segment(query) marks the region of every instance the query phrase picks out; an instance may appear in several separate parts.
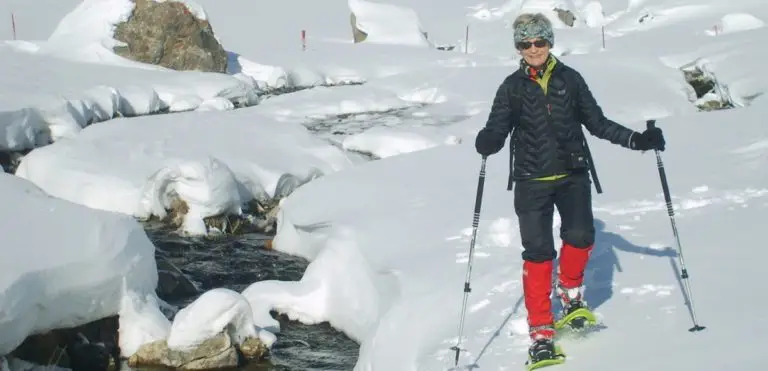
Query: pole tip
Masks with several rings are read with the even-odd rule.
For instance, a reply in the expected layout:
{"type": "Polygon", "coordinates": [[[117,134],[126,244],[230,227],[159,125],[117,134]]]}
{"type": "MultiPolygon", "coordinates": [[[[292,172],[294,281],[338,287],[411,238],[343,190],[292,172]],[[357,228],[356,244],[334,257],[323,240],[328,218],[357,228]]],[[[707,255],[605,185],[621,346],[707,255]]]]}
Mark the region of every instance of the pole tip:
{"type": "Polygon", "coordinates": [[[707,328],[704,326],[696,325],[688,330],[690,331],[688,332],[698,332],[703,330],[707,328]]]}

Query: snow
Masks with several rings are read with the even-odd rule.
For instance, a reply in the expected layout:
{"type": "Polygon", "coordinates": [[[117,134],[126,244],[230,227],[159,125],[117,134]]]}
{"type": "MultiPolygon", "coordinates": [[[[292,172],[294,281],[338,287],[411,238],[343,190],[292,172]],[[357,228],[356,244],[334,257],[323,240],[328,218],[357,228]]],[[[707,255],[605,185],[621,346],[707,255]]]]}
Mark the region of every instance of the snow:
{"type": "Polygon", "coordinates": [[[125,291],[123,296],[120,301],[120,309],[118,313],[120,317],[120,326],[118,334],[121,356],[125,357],[129,357],[139,350],[142,345],[167,338],[170,332],[171,324],[161,311],[160,308],[161,302],[154,292],[142,294],[128,291],[125,291]]]}
{"type": "MultiPolygon", "coordinates": [[[[687,119],[669,118],[659,123],[668,135],[669,149],[663,155],[678,212],[677,219],[695,292],[698,316],[709,329],[698,335],[688,334],[689,319],[672,264],[677,264],[653,156],[593,144],[599,173],[606,193],[595,198],[595,209],[598,227],[597,246],[587,276],[587,296],[608,328],[583,343],[567,341],[563,344],[572,356],[567,369],[586,370],[598,367],[620,367],[630,370],[657,368],[665,361],[656,357],[639,358],[621,351],[608,354],[598,349],[620,345],[622,349],[643,349],[644,354],[664,354],[673,346],[676,354],[701,353],[685,362],[693,368],[724,362],[722,352],[701,349],[723,349],[725,339],[738,339],[740,331],[729,318],[757,318],[759,310],[736,305],[723,307],[722,303],[738,303],[751,289],[744,287],[741,280],[759,279],[762,270],[738,263],[741,252],[751,251],[768,205],[768,173],[764,172],[766,151],[758,148],[747,163],[740,149],[757,147],[755,138],[766,138],[768,131],[759,119],[766,111],[755,107],[725,114],[699,114],[687,119]],[[740,121],[740,130],[719,131],[726,114],[740,121]],[[686,140],[693,130],[718,134],[701,136],[696,142],[686,140]],[[735,250],[732,259],[723,255],[723,245],[735,250]],[[708,202],[692,208],[691,201],[708,202]],[[706,170],[714,167],[721,170],[715,174],[706,170]]],[[[393,280],[399,295],[371,298],[380,311],[344,311],[345,316],[310,317],[313,323],[327,318],[331,324],[363,339],[357,369],[446,369],[453,361],[449,349],[455,342],[470,233],[469,227],[480,160],[469,146],[445,146],[434,149],[386,159],[314,181],[288,197],[283,206],[275,248],[314,259],[309,270],[324,270],[330,278],[350,265],[327,256],[333,249],[316,245],[337,229],[353,230],[355,234],[332,244],[357,248],[366,271],[340,283],[336,290],[347,298],[365,297],[376,291],[368,281],[393,280]],[[374,323],[374,329],[360,327],[359,322],[374,323]],[[321,223],[327,228],[310,228],[321,223]]],[[[508,160],[503,155],[490,158],[468,312],[466,347],[460,366],[476,362],[484,369],[523,366],[526,330],[524,309],[519,309],[521,267],[519,238],[510,193],[505,191],[508,160]],[[478,360],[479,353],[490,340],[490,349],[478,360]]],[[[323,295],[309,302],[296,301],[284,311],[301,313],[322,306],[337,305],[333,295],[316,286],[314,276],[304,277],[299,285],[316,288],[304,296],[323,295]]],[[[756,348],[731,348],[728,363],[759,367],[760,357],[752,353],[756,348]]],[[[751,328],[764,328],[766,324],[751,322],[751,328]]],[[[297,284],[290,283],[286,291],[295,292],[297,284]]]]}
{"type": "Polygon", "coordinates": [[[52,195],[91,207],[146,218],[153,216],[164,217],[175,195],[186,203],[189,208],[181,231],[199,235],[207,233],[203,218],[225,214],[239,214],[244,203],[253,199],[263,199],[290,192],[293,188],[318,176],[344,169],[352,164],[343,151],[313,136],[301,125],[286,125],[248,110],[236,110],[223,117],[220,112],[186,112],[173,115],[173,121],[161,115],[116,119],[87,127],[73,138],[59,141],[33,151],[22,160],[16,172],[17,176],[33,181],[52,195]]]}
{"type": "Polygon", "coordinates": [[[218,97],[244,104],[255,104],[259,101],[254,87],[234,77],[221,74],[206,74],[199,72],[163,72],[124,67],[80,63],[60,60],[55,57],[16,50],[8,46],[0,46],[0,68],[7,72],[2,78],[4,88],[0,94],[0,126],[3,134],[0,138],[0,148],[13,150],[30,149],[60,138],[74,136],[89,123],[107,120],[118,114],[125,116],[145,115],[172,107],[174,111],[194,109],[202,105],[211,107],[210,103],[203,103],[218,97]]]}
{"type": "Polygon", "coordinates": [[[765,22],[752,15],[744,13],[730,13],[725,15],[721,18],[719,23],[715,25],[713,32],[708,34],[720,35],[723,34],[753,30],[761,28],[765,26],[765,22]]]}
{"type": "MultiPolygon", "coordinates": [[[[158,278],[154,255],[154,247],[139,224],[131,218],[114,213],[94,211],[80,205],[52,197],[30,182],[9,174],[0,174],[0,196],[2,200],[2,213],[3,229],[16,233],[2,233],[3,248],[0,252],[0,331],[3,335],[0,341],[0,354],[8,354],[30,334],[77,326],[116,314],[121,311],[121,302],[126,295],[153,295],[158,278]]],[[[121,328],[132,324],[121,318],[121,328]]],[[[129,342],[131,337],[120,340],[129,342]]]]}
{"type": "Polygon", "coordinates": [[[370,2],[362,0],[348,0],[348,4],[351,11],[355,16],[355,24],[359,30],[366,34],[365,42],[380,44],[391,44],[424,46],[428,45],[417,15],[413,10],[405,7],[384,3],[370,2]]]}
{"type": "Polygon", "coordinates": [[[254,324],[254,320],[249,302],[239,293],[228,289],[218,288],[205,292],[196,300],[188,306],[176,313],[167,342],[170,349],[183,351],[194,349],[206,340],[211,338],[225,330],[231,331],[230,335],[233,342],[241,344],[248,338],[261,338],[269,347],[274,341],[274,336],[266,331],[262,331],[254,324]],[[259,335],[263,332],[264,336],[259,335]]]}
{"type": "MultiPolygon", "coordinates": [[[[445,370],[452,366],[471,234],[471,218],[481,158],[473,150],[474,135],[485,122],[495,88],[518,65],[509,25],[521,10],[544,10],[557,26],[555,54],[582,73],[608,117],[640,131],[646,119],[657,119],[669,143],[663,154],[698,315],[707,330],[694,334],[678,276],[680,268],[653,154],[628,151],[592,137],[588,139],[605,193],[593,197],[598,242],[588,269],[586,298],[607,327],[584,341],[562,341],[569,358],[563,370],[621,369],[708,369],[721,365],[760,370],[759,342],[743,343],[744,333],[761,334],[768,328],[749,282],[761,282],[762,268],[746,262],[764,258],[759,246],[768,202],[766,77],[762,73],[768,9],[762,0],[708,0],[584,1],[512,0],[482,4],[467,0],[430,1],[338,2],[320,5],[304,0],[264,4],[199,0],[189,8],[208,20],[230,56],[229,74],[178,72],[125,61],[110,53],[110,28],[127,14],[126,0],[95,0],[51,2],[52,15],[33,16],[40,5],[14,0],[0,6],[18,16],[22,39],[0,45],[1,97],[2,149],[30,149],[14,175],[0,176],[8,228],[27,232],[30,224],[52,233],[2,233],[4,246],[26,246],[2,251],[0,278],[0,307],[3,311],[1,355],[35,331],[120,313],[122,354],[127,357],[146,342],[162,339],[183,350],[226,328],[238,339],[255,335],[270,345],[279,341],[280,324],[268,314],[274,309],[307,324],[327,322],[361,344],[355,371],[398,370],[445,370]],[[221,287],[207,292],[169,321],[162,316],[153,292],[156,278],[152,247],[132,217],[163,216],[175,196],[190,205],[182,230],[192,234],[206,234],[203,217],[238,212],[248,199],[283,196],[274,248],[312,261],[300,282],[256,281],[239,293],[221,287]],[[696,67],[716,81],[714,95],[735,105],[731,110],[698,113],[696,96],[679,69],[696,67]],[[341,84],[353,85],[314,88],[264,99],[255,96],[263,88],[341,84]],[[371,33],[367,42],[352,44],[351,9],[371,33]],[[572,29],[555,19],[554,6],[575,12],[576,24],[572,29]],[[348,151],[370,154],[376,161],[362,161],[348,151]],[[455,45],[455,51],[435,50],[432,45],[455,45]],[[301,30],[307,31],[307,49],[302,51],[301,30]],[[178,113],[146,116],[166,109],[178,113]],[[732,319],[745,318],[748,329],[732,319]],[[468,25],[470,42],[463,45],[468,25]]],[[[527,346],[525,312],[521,297],[521,248],[511,192],[506,192],[507,150],[489,159],[487,173],[460,366],[492,370],[522,368],[527,346]]],[[[558,217],[551,230],[558,241],[558,217]]]]}
{"type": "Polygon", "coordinates": [[[47,40],[38,47],[40,53],[78,60],[85,60],[95,62],[110,62],[116,64],[141,65],[138,63],[133,63],[113,53],[112,48],[121,44],[112,37],[116,24],[127,21],[135,6],[133,2],[128,0],[84,0],[76,8],[61,19],[56,28],[47,40]]]}

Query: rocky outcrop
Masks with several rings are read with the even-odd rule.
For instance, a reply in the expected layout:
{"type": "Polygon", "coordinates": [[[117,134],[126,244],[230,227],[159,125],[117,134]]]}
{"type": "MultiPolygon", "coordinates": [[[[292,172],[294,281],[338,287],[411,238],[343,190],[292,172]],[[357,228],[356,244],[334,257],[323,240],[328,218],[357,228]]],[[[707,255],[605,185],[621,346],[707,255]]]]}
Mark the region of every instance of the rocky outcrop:
{"type": "Polygon", "coordinates": [[[234,344],[231,338],[227,333],[223,332],[212,338],[205,341],[195,348],[189,351],[181,351],[169,349],[165,340],[161,340],[145,344],[133,355],[129,359],[127,364],[131,367],[165,367],[183,370],[207,370],[229,368],[234,368],[241,365],[241,359],[246,361],[259,360],[268,352],[267,348],[259,339],[247,339],[242,345],[234,344]]]}
{"type": "Polygon", "coordinates": [[[206,20],[197,18],[183,3],[175,1],[156,2],[152,0],[134,0],[135,8],[128,20],[117,25],[113,37],[124,44],[114,47],[115,53],[125,58],[140,62],[157,65],[176,70],[190,70],[225,73],[227,69],[227,53],[215,37],[210,23],[206,20]]]}

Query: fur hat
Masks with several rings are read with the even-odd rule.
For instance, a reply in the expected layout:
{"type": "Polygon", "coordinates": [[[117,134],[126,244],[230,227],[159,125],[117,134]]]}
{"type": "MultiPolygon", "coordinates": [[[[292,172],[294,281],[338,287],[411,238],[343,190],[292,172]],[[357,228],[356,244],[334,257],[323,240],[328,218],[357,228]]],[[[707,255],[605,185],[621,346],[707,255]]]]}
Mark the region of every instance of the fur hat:
{"type": "Polygon", "coordinates": [[[515,45],[523,41],[534,38],[538,38],[546,40],[549,42],[550,46],[554,46],[554,34],[551,22],[546,16],[541,13],[524,13],[517,17],[513,24],[515,45]]]}

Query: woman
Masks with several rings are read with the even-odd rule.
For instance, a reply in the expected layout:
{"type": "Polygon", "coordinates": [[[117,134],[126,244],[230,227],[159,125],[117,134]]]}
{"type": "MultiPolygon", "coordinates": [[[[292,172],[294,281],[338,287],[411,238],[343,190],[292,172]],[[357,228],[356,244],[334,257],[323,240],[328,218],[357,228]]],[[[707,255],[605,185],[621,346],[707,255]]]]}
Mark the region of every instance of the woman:
{"type": "MultiPolygon", "coordinates": [[[[521,14],[513,24],[515,45],[522,58],[519,68],[502,82],[498,89],[485,127],[477,134],[475,146],[478,153],[485,157],[500,152],[511,132],[509,190],[514,185],[514,208],[518,218],[523,251],[523,288],[532,342],[529,353],[533,362],[555,357],[554,337],[556,333],[550,298],[552,290],[551,279],[556,252],[551,230],[555,205],[561,219],[560,237],[562,242],[556,292],[563,306],[563,315],[567,316],[580,308],[587,308],[582,296],[584,271],[594,244],[595,235],[591,201],[590,160],[581,126],[597,137],[632,150],[664,149],[665,142],[661,130],[656,127],[639,133],[606,118],[581,75],[549,53],[555,41],[552,26],[544,14],[521,14]]],[[[590,314],[587,309],[579,312],[576,318],[567,319],[571,326],[581,326],[590,314]]]]}

